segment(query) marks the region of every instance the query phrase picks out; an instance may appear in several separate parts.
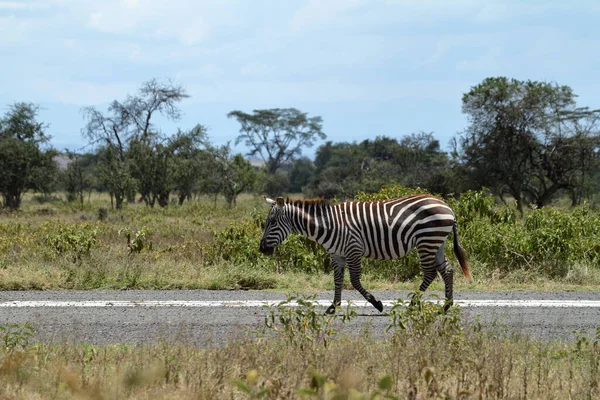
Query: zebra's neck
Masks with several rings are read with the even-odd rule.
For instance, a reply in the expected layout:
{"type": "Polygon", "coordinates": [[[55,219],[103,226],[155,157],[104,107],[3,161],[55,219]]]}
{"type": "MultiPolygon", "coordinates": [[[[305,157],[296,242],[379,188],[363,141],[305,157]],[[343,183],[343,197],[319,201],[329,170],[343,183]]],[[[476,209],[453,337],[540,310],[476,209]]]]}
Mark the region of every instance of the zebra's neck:
{"type": "Polygon", "coordinates": [[[298,200],[290,202],[286,208],[288,210],[292,228],[294,232],[323,244],[328,232],[332,227],[331,218],[333,213],[332,206],[328,202],[317,200],[303,201],[298,200]]]}

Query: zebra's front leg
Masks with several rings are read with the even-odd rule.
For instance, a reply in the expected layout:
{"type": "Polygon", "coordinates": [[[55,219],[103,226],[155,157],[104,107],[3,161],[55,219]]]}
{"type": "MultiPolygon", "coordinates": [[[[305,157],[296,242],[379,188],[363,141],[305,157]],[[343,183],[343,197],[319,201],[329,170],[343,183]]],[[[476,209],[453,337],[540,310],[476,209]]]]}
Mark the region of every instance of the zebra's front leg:
{"type": "Polygon", "coordinates": [[[345,258],[339,256],[331,255],[331,259],[334,267],[334,282],[335,288],[334,295],[334,299],[333,303],[329,306],[325,312],[325,314],[334,314],[336,310],[341,304],[341,295],[344,277],[346,262],[345,258]]]}
{"type": "Polygon", "coordinates": [[[361,261],[360,256],[351,258],[347,258],[348,267],[350,275],[351,284],[361,295],[375,307],[378,311],[383,312],[383,305],[381,301],[376,299],[371,293],[364,289],[360,281],[361,273],[361,261]]]}

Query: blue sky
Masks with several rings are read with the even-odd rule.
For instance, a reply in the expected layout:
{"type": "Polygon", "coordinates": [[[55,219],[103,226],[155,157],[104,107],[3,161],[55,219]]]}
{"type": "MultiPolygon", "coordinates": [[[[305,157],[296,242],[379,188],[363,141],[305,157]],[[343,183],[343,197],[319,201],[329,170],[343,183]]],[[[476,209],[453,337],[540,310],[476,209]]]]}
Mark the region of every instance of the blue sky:
{"type": "MultiPolygon", "coordinates": [[[[310,0],[280,1],[244,0],[199,1],[187,0],[0,0],[0,110],[4,113],[8,105],[21,100],[41,105],[40,119],[48,123],[53,147],[77,149],[87,144],[81,133],[84,122],[79,109],[93,104],[104,111],[109,101],[122,100],[150,78],[169,79],[184,86],[192,97],[181,103],[183,118],[176,123],[157,120],[164,134],[193,127],[197,122],[207,126],[213,142],[220,144],[236,138],[240,126],[225,116],[229,111],[290,106],[324,118],[324,131],[331,141],[359,141],[381,135],[399,137],[418,131],[433,132],[445,149],[453,136],[465,128],[467,121],[461,113],[461,95],[489,75],[555,82],[573,87],[581,105],[600,108],[600,1],[440,1],[310,0]]],[[[304,153],[312,157],[316,147],[304,153]]]]}

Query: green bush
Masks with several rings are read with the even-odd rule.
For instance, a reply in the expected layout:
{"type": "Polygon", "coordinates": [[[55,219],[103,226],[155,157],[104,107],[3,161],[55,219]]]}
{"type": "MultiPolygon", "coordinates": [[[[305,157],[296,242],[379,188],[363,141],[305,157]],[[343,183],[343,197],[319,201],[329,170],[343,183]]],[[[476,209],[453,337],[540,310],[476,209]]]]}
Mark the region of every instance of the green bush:
{"type": "Polygon", "coordinates": [[[494,270],[506,272],[521,268],[531,269],[544,276],[552,278],[565,276],[573,264],[582,262],[597,267],[600,261],[600,216],[586,205],[569,209],[561,209],[550,207],[529,210],[522,218],[518,218],[515,209],[507,206],[494,206],[492,195],[476,194],[470,192],[456,201],[449,202],[455,211],[460,229],[461,242],[474,262],[478,263],[490,272],[494,270]]]}
{"type": "MultiPolygon", "coordinates": [[[[532,209],[521,218],[514,207],[497,204],[494,198],[487,190],[465,192],[458,199],[452,198],[446,200],[455,213],[459,228],[461,244],[467,252],[470,262],[479,274],[506,274],[516,270],[527,270],[530,276],[544,276],[549,278],[566,277],[575,264],[597,266],[600,262],[600,216],[586,205],[567,210],[554,208],[532,209]]],[[[332,266],[328,255],[321,246],[299,235],[292,235],[278,247],[273,257],[264,257],[258,250],[266,213],[254,210],[249,219],[216,232],[214,241],[207,250],[208,262],[213,263],[222,260],[278,272],[298,272],[317,273],[322,271],[331,272],[332,266]]],[[[373,278],[395,282],[419,278],[421,274],[420,262],[416,252],[412,252],[408,256],[398,260],[380,261],[363,259],[364,270],[373,278]]],[[[363,201],[374,201],[425,193],[423,190],[391,185],[376,193],[360,193],[356,199],[363,201]]],[[[447,254],[450,259],[454,258],[452,246],[447,245],[447,254]]]]}
{"type": "MultiPolygon", "coordinates": [[[[529,210],[523,218],[519,218],[516,208],[508,205],[498,205],[490,192],[484,189],[480,191],[467,191],[458,198],[446,199],[456,215],[459,228],[461,245],[466,249],[470,260],[481,271],[490,274],[494,272],[506,273],[518,269],[528,269],[536,274],[551,278],[566,276],[575,264],[583,263],[597,268],[600,264],[600,215],[592,210],[586,205],[569,209],[561,209],[550,207],[529,210]]],[[[401,260],[383,261],[364,260],[364,265],[376,276],[383,279],[400,280],[411,279],[420,275],[420,265],[418,257],[413,253],[401,260]]],[[[425,193],[424,190],[407,188],[397,185],[384,187],[379,193],[360,193],[356,199],[362,201],[374,201],[425,193]]],[[[450,246],[446,246],[449,258],[455,257],[450,246]]]]}
{"type": "Polygon", "coordinates": [[[356,195],[355,198],[356,201],[374,201],[385,200],[402,197],[420,194],[430,194],[429,192],[423,189],[419,188],[411,188],[395,184],[394,185],[384,186],[380,191],[373,193],[369,193],[361,192],[356,195]]]}
{"type": "Polygon", "coordinates": [[[98,245],[98,230],[95,224],[65,224],[58,222],[47,222],[41,225],[41,230],[47,232],[44,237],[45,243],[55,255],[67,254],[71,256],[74,262],[78,262],[84,257],[89,257],[92,249],[98,245]]]}
{"type": "Polygon", "coordinates": [[[282,272],[305,272],[314,273],[324,270],[331,270],[331,263],[327,254],[321,246],[299,235],[292,235],[278,247],[272,257],[266,257],[258,250],[262,233],[258,216],[254,219],[235,224],[215,233],[214,240],[206,249],[206,262],[212,264],[217,263],[221,260],[237,264],[241,264],[256,268],[265,268],[272,271],[282,272]]]}

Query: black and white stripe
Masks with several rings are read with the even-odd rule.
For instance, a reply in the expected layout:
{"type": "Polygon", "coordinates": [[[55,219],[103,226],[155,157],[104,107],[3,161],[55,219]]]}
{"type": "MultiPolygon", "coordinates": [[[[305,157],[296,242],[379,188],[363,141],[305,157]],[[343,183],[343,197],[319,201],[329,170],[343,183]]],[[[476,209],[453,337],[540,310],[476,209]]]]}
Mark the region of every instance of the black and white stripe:
{"type": "Polygon", "coordinates": [[[333,303],[327,312],[334,312],[336,307],[341,301],[341,293],[345,266],[347,265],[353,287],[357,290],[381,312],[383,308],[381,302],[363,288],[360,281],[361,271],[361,258],[366,257],[381,260],[397,259],[403,257],[413,249],[417,248],[424,274],[420,290],[425,291],[439,272],[445,283],[445,292],[448,306],[452,304],[453,294],[453,271],[444,254],[444,245],[450,232],[454,230],[454,249],[465,276],[470,279],[470,269],[465,260],[464,253],[458,242],[457,228],[454,213],[446,203],[430,195],[417,195],[402,198],[372,202],[347,202],[334,205],[322,200],[285,200],[281,197],[276,200],[266,199],[272,207],[268,217],[259,250],[268,255],[291,233],[298,233],[321,244],[331,256],[334,267],[335,294],[333,303]]]}

